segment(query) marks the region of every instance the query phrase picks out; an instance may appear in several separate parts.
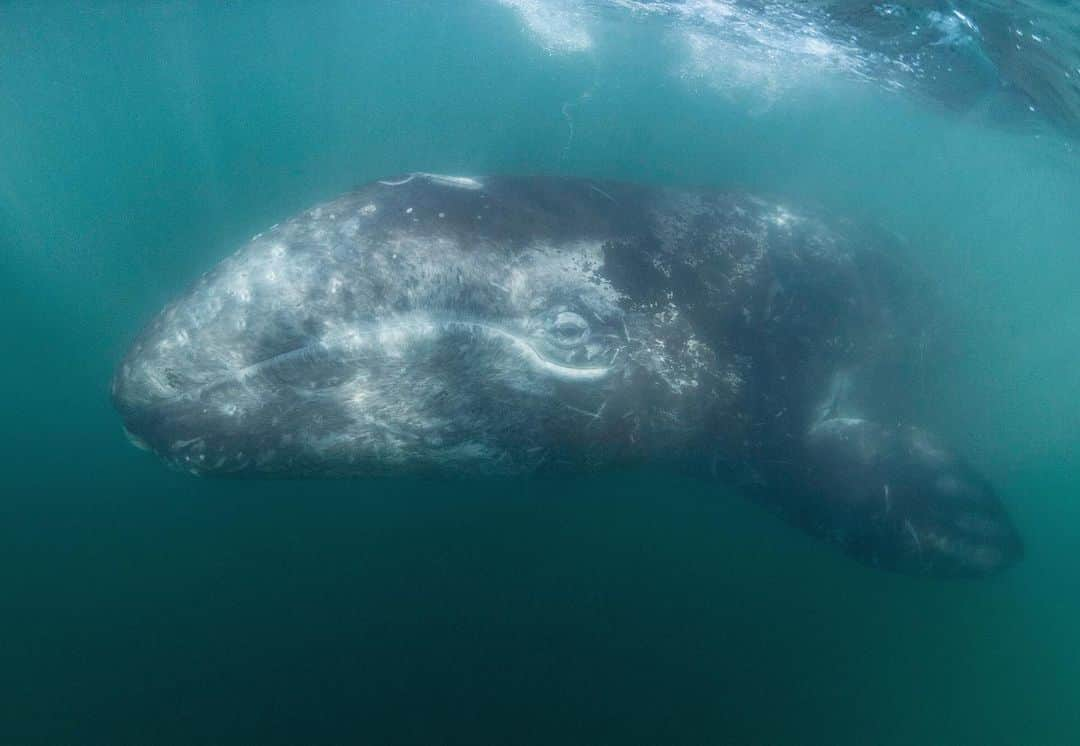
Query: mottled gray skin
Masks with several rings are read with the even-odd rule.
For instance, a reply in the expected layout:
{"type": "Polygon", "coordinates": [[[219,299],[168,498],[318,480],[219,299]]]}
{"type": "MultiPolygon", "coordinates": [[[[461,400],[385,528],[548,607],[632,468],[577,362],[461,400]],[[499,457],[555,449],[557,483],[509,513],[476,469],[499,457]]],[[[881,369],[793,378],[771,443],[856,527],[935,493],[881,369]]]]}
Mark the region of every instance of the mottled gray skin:
{"type": "Polygon", "coordinates": [[[957,456],[903,419],[904,390],[925,331],[923,288],[862,232],[744,194],[700,192],[565,179],[494,177],[479,180],[418,174],[371,184],[274,227],[225,260],[155,319],[121,362],[112,393],[131,438],[177,467],[199,475],[345,477],[402,473],[447,476],[513,476],[586,471],[640,463],[696,464],[866,563],[917,574],[980,575],[1002,568],[1021,556],[1020,540],[991,488],[957,456]]]}

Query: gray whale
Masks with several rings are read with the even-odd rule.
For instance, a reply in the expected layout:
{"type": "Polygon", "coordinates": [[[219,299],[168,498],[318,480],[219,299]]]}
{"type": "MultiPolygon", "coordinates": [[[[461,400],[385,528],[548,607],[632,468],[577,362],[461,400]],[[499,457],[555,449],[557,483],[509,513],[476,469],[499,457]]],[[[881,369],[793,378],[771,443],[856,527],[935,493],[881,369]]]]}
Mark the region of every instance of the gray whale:
{"type": "Polygon", "coordinates": [[[905,398],[928,326],[924,286],[871,233],[749,194],[660,188],[572,179],[495,176],[478,179],[417,173],[373,183],[270,228],[217,266],[155,318],[120,363],[111,394],[132,440],[192,474],[243,477],[356,477],[407,473],[446,476],[517,476],[582,472],[643,462],[701,468],[865,563],[911,574],[979,576],[1007,567],[1023,553],[1017,532],[989,483],[937,438],[905,420],[905,398]]]}

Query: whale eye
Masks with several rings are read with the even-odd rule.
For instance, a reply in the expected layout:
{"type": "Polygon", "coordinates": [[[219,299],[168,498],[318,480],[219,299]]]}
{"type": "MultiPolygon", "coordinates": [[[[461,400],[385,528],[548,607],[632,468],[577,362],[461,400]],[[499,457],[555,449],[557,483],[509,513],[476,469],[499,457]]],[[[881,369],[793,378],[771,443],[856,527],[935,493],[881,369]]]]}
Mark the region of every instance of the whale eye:
{"type": "Polygon", "coordinates": [[[568,311],[564,311],[557,314],[549,327],[550,335],[557,344],[570,346],[581,343],[588,333],[589,327],[585,319],[576,313],[568,311]]]}

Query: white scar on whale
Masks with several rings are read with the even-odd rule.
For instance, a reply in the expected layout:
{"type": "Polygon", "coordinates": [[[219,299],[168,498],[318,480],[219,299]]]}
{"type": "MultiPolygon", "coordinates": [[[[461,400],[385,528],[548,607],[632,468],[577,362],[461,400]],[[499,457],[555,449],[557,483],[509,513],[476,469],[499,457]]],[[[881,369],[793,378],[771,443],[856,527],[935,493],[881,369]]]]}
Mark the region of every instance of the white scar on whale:
{"type": "Polygon", "coordinates": [[[397,181],[379,180],[378,183],[387,186],[400,186],[408,183],[418,177],[424,178],[433,183],[440,185],[472,190],[478,190],[483,188],[483,184],[477,180],[470,177],[460,176],[444,175],[425,172],[415,172],[410,174],[405,178],[397,181]]]}

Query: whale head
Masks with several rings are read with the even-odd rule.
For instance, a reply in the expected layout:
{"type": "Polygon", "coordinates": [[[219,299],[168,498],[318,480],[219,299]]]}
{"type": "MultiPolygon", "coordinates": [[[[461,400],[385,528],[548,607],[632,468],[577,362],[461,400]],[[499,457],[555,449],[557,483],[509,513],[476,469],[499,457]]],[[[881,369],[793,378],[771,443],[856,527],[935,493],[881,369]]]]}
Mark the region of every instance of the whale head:
{"type": "Polygon", "coordinates": [[[563,239],[471,227],[486,216],[473,181],[440,183],[438,203],[400,181],[314,209],[256,238],[158,315],[129,351],[114,377],[111,394],[129,435],[179,468],[199,474],[362,475],[400,471],[466,474],[531,472],[540,462],[573,459],[583,428],[621,385],[630,355],[628,326],[620,295],[600,273],[604,260],[601,242],[590,237],[587,224],[563,239]]]}

